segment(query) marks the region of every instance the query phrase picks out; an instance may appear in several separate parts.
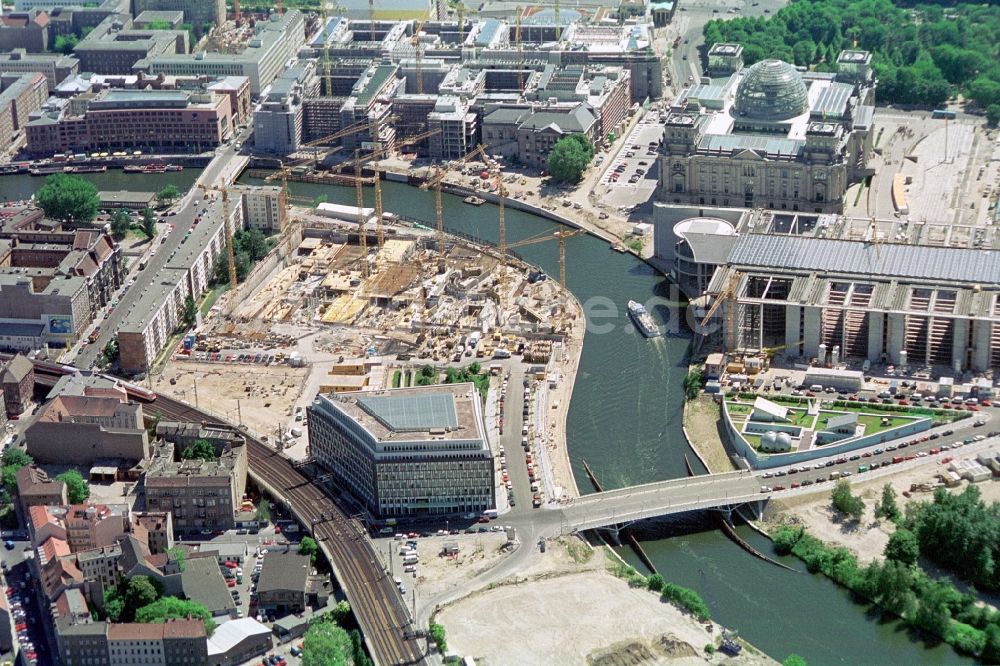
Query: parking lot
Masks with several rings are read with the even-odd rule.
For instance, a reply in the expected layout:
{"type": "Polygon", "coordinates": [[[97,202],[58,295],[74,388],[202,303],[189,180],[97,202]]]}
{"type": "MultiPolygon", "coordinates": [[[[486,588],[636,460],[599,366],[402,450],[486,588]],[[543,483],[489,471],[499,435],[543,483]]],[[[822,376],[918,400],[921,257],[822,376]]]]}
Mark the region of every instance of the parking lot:
{"type": "Polygon", "coordinates": [[[607,204],[620,208],[644,202],[652,196],[657,185],[658,175],[657,154],[663,131],[659,113],[651,110],[631,130],[618,154],[614,157],[601,177],[600,183],[608,187],[607,204]]]}

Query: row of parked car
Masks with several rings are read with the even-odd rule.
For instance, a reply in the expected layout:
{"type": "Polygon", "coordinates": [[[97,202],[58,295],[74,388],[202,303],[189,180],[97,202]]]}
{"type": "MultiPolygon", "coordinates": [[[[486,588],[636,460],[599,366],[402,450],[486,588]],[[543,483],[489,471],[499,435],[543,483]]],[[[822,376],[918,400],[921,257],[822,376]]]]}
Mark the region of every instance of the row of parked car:
{"type": "MultiPolygon", "coordinates": [[[[22,594],[26,596],[31,593],[26,589],[17,590],[12,586],[7,586],[6,591],[7,601],[11,616],[14,622],[19,646],[26,662],[31,666],[38,664],[38,656],[36,648],[30,637],[28,629],[29,623],[34,623],[34,618],[28,615],[22,603],[22,594]]],[[[22,583],[22,588],[26,588],[26,584],[22,583]]]]}

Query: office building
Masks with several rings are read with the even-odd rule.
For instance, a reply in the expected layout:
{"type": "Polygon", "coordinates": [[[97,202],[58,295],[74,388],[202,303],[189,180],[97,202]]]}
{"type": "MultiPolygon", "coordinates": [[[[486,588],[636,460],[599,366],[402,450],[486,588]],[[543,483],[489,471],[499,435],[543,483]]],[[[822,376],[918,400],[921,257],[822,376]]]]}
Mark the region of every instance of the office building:
{"type": "Polygon", "coordinates": [[[45,76],[47,87],[50,92],[55,90],[56,86],[65,78],[79,73],[79,61],[76,57],[60,54],[36,53],[29,53],[22,49],[16,49],[8,53],[0,53],[0,72],[11,73],[40,73],[45,76]]]}
{"type": "Polygon", "coordinates": [[[134,29],[132,19],[127,16],[115,15],[107,18],[91,31],[73,48],[73,52],[80,62],[81,71],[108,75],[123,74],[131,74],[135,63],[141,60],[169,54],[186,54],[189,50],[189,33],[185,30],[154,30],[134,29]]]}
{"type": "Polygon", "coordinates": [[[467,100],[454,96],[436,96],[431,110],[427,117],[426,126],[428,131],[438,130],[437,134],[433,135],[427,139],[430,158],[438,160],[451,160],[464,158],[475,146],[479,128],[476,114],[472,111],[467,100]]]}
{"type": "MultiPolygon", "coordinates": [[[[672,203],[771,208],[797,211],[834,212],[842,210],[844,193],[851,184],[873,173],[868,164],[873,148],[874,81],[868,52],[844,51],[838,60],[839,73],[799,72],[793,65],[777,60],[765,60],[743,69],[739,59],[729,64],[738,70],[726,79],[684,88],[671,106],[661,147],[658,199],[672,203]]],[[[714,52],[730,46],[715,45],[714,52]]]]}
{"type": "Polygon", "coordinates": [[[966,248],[935,245],[933,225],[910,225],[902,220],[875,220],[779,211],[747,211],[734,227],[738,236],[707,288],[709,301],[725,293],[714,334],[728,351],[759,351],[775,349],[796,362],[838,365],[842,360],[857,359],[905,368],[934,366],[949,372],[985,372],[1000,366],[1000,250],[975,246],[971,240],[966,248]],[[907,242],[882,242],[904,236],[907,242]]]}
{"type": "Polygon", "coordinates": [[[135,16],[147,12],[181,12],[183,16],[183,22],[195,26],[199,34],[205,34],[214,26],[222,26],[226,21],[226,9],[225,0],[211,0],[207,1],[199,0],[132,0],[135,16]]]}
{"type": "Polygon", "coordinates": [[[49,156],[55,153],[103,150],[141,149],[166,152],[199,152],[215,148],[231,135],[234,128],[229,96],[183,91],[134,90],[106,90],[91,96],[81,95],[74,99],[70,107],[59,112],[43,114],[27,124],[28,152],[40,156],[49,156]]]}
{"type": "Polygon", "coordinates": [[[318,395],[309,409],[309,450],[313,458],[356,496],[370,514],[379,518],[439,513],[478,512],[495,507],[493,462],[484,427],[481,398],[472,383],[456,385],[372,392],[359,392],[318,395]]]}
{"type": "MultiPolygon", "coordinates": [[[[0,51],[9,51],[15,49],[23,49],[30,53],[43,53],[49,49],[50,32],[49,27],[49,14],[43,10],[35,9],[27,11],[18,11],[0,14],[0,51]]],[[[55,38],[51,36],[53,43],[55,38]]]]}
{"type": "Polygon", "coordinates": [[[286,64],[305,42],[305,24],[303,14],[297,10],[289,10],[282,15],[272,14],[270,20],[257,22],[256,34],[239,54],[200,51],[191,55],[161,55],[136,62],[136,69],[153,74],[204,75],[213,77],[244,76],[249,79],[251,95],[255,98],[283,72],[286,64]]]}
{"type": "Polygon", "coordinates": [[[294,66],[289,68],[277,78],[253,114],[254,124],[254,146],[257,151],[274,154],[285,155],[296,151],[302,142],[303,126],[303,99],[307,96],[315,96],[318,91],[319,81],[315,74],[315,64],[301,61],[294,66]]]}

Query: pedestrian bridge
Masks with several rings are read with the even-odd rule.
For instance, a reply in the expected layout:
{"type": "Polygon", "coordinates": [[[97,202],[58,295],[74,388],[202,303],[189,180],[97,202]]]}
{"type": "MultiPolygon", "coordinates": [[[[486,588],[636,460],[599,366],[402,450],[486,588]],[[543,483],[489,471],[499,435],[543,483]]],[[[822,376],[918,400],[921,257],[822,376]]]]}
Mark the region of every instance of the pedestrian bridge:
{"type": "Polygon", "coordinates": [[[668,480],[591,494],[570,500],[561,506],[561,522],[564,529],[581,531],[630,523],[657,517],[708,509],[731,509],[744,504],[766,500],[767,496],[760,492],[760,480],[750,472],[739,471],[668,480]]]}

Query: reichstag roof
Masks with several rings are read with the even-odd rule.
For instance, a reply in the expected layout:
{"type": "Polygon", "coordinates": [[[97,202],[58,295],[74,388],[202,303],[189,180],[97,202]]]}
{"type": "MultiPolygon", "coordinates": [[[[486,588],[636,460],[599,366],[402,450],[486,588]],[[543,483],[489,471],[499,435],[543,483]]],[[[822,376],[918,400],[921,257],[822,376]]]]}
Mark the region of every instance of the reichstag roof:
{"type": "Polygon", "coordinates": [[[808,110],[808,98],[807,89],[801,75],[791,64],[775,59],[767,59],[750,66],[743,75],[736,92],[735,106],[737,114],[744,117],[768,121],[781,121],[801,115],[808,110]]]}

